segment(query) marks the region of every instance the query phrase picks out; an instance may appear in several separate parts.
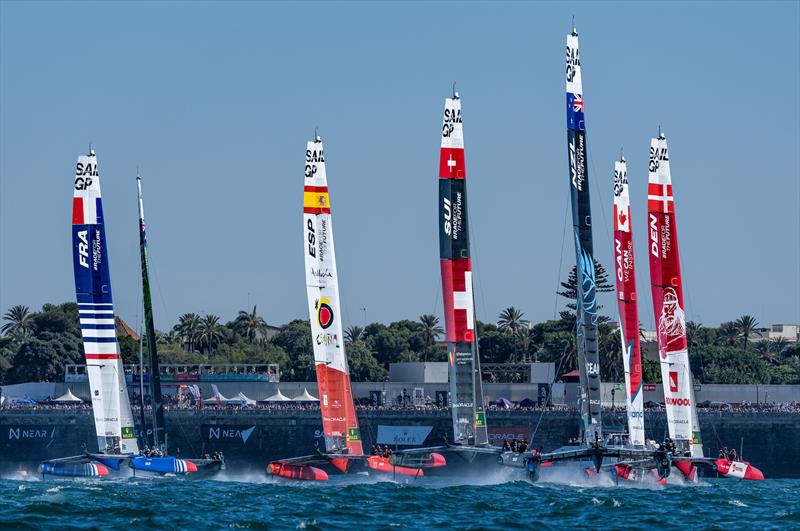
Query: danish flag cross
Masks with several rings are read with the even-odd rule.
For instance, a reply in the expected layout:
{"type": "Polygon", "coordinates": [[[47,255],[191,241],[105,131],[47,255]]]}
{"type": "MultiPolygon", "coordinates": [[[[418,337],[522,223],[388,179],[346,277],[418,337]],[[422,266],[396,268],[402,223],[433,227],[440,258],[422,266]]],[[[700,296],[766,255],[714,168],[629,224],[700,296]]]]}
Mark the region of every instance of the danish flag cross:
{"type": "Polygon", "coordinates": [[[453,157],[451,152],[448,159],[447,164],[449,168],[450,173],[452,174],[453,170],[455,167],[457,163],[457,162],[453,157]]]}

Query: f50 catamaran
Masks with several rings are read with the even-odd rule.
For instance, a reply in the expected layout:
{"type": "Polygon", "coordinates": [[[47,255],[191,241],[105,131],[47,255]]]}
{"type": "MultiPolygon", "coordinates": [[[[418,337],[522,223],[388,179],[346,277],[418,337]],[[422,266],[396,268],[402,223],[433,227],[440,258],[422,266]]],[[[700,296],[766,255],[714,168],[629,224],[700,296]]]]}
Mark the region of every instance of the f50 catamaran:
{"type": "Polygon", "coordinates": [[[335,256],[330,203],[329,199],[323,143],[315,134],[315,139],[307,143],[304,180],[303,221],[303,243],[307,296],[325,446],[325,450],[315,455],[275,461],[268,465],[268,473],[292,479],[311,480],[328,480],[327,471],[312,465],[328,464],[341,473],[347,473],[355,463],[364,464],[374,470],[421,476],[422,470],[396,466],[385,456],[364,456],[361,436],[352,391],[342,329],[337,270],[335,256]]]}
{"type": "Polygon", "coordinates": [[[659,132],[659,137],[651,139],[649,161],[648,204],[648,235],[652,296],[657,333],[659,355],[669,435],[675,448],[675,454],[691,458],[684,461],[676,461],[675,465],[687,479],[694,479],[696,472],[695,464],[713,465],[719,473],[727,476],[758,480],[765,479],[761,471],[746,462],[730,460],[726,457],[715,460],[704,457],[700,428],[697,414],[692,375],[689,362],[685,312],[675,216],[675,208],[670,169],[670,160],[666,137],[659,132]]]}
{"type": "Polygon", "coordinates": [[[89,154],[78,157],[74,182],[72,217],[72,244],[73,266],[79,315],[97,437],[97,452],[44,462],[40,466],[40,473],[65,476],[103,476],[109,474],[108,467],[117,469],[122,461],[139,452],[123,367],[116,338],[115,323],[100,184],[100,174],[96,154],[92,149],[89,154]]]}
{"type": "Polygon", "coordinates": [[[452,97],[445,100],[441,133],[439,176],[439,241],[445,327],[445,339],[448,359],[453,436],[452,443],[445,446],[408,450],[396,453],[397,462],[412,463],[416,456],[444,451],[448,466],[435,470],[436,474],[464,473],[472,469],[478,473],[487,465],[494,467],[498,465],[497,457],[503,449],[489,444],[484,403],[474,305],[471,252],[470,248],[463,124],[460,95],[455,90],[452,97]]]}
{"type": "Polygon", "coordinates": [[[638,300],[636,292],[635,266],[631,222],[630,202],[628,188],[627,163],[622,156],[615,164],[614,177],[614,255],[616,278],[617,298],[620,320],[620,335],[625,381],[629,444],[636,448],[644,448],[645,440],[642,385],[642,371],[638,309],[638,300]]]}
{"type": "Polygon", "coordinates": [[[566,104],[569,181],[577,271],[576,330],[577,361],[579,374],[579,408],[580,414],[579,445],[564,447],[550,454],[542,455],[531,450],[524,454],[504,458],[509,466],[526,466],[531,479],[538,479],[539,465],[543,462],[552,463],[557,461],[590,460],[598,471],[606,454],[603,438],[601,408],[600,369],[597,336],[597,311],[595,269],[594,265],[586,139],[584,106],[578,36],[575,28],[566,38],[566,104]]]}
{"type": "Polygon", "coordinates": [[[446,98],[443,121],[439,173],[439,219],[440,263],[442,279],[446,340],[448,353],[451,407],[453,422],[453,442],[460,445],[479,446],[488,444],[476,331],[471,258],[469,239],[466,180],[461,102],[458,94],[454,93],[453,98],[446,98]]]}

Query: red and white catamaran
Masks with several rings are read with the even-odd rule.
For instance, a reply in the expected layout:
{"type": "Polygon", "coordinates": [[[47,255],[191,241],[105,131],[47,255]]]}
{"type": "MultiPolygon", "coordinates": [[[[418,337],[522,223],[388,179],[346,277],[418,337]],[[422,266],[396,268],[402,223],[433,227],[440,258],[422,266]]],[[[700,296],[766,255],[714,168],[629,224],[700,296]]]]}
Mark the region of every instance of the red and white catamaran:
{"type": "Polygon", "coordinates": [[[423,474],[422,466],[415,467],[397,466],[388,456],[364,455],[361,435],[352,392],[349,370],[345,349],[340,307],[338,281],[323,143],[316,135],[314,140],[307,142],[304,180],[303,221],[303,242],[307,296],[325,446],[324,450],[315,455],[279,460],[268,464],[269,473],[290,479],[311,480],[328,480],[328,474],[320,465],[345,474],[354,467],[371,469],[375,471],[418,476],[423,474]]]}
{"type": "Polygon", "coordinates": [[[676,460],[675,465],[687,479],[692,480],[696,477],[696,464],[712,464],[721,475],[758,480],[765,479],[761,471],[746,462],[729,460],[726,456],[715,460],[704,456],[689,358],[686,331],[686,320],[678,246],[674,196],[670,170],[670,159],[666,137],[660,133],[658,137],[651,139],[649,159],[648,202],[648,252],[650,263],[652,298],[657,331],[659,355],[669,435],[675,448],[675,455],[694,459],[676,460]]]}

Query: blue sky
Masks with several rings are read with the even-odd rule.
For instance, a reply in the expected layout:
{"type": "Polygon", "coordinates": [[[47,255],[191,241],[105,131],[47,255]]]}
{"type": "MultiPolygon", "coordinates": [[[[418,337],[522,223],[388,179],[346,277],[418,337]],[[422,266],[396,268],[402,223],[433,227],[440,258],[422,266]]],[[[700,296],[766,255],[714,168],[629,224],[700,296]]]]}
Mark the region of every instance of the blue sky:
{"type": "MultiPolygon", "coordinates": [[[[750,312],[763,324],[800,321],[800,10],[798,2],[618,3],[255,3],[1,2],[0,19],[0,312],[19,302],[37,308],[43,303],[74,300],[69,227],[74,162],[92,140],[100,161],[115,302],[121,316],[134,323],[140,298],[135,180],[137,164],[142,172],[154,274],[156,325],[166,329],[185,311],[217,313],[227,321],[251,301],[271,324],[307,316],[301,248],[303,154],[316,125],[325,140],[345,325],[377,320],[387,321],[441,312],[436,210],[439,133],[443,103],[456,79],[463,103],[478,319],[490,321],[506,306],[515,305],[534,321],[553,317],[557,284],[575,261],[571,240],[561,241],[568,190],[563,68],[565,39],[573,13],[580,34],[596,254],[610,271],[613,164],[622,146],[629,164],[641,319],[649,328],[653,323],[645,245],[646,173],[649,140],[661,124],[669,138],[688,317],[712,325],[750,312]]],[[[614,296],[604,295],[604,312],[616,315],[614,296]]]]}

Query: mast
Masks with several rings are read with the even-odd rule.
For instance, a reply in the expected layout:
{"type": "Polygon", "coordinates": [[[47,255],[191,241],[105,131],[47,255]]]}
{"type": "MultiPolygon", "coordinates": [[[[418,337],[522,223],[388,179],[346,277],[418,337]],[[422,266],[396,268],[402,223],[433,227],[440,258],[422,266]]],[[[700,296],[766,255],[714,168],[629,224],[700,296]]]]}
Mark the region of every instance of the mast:
{"type": "Polygon", "coordinates": [[[600,371],[597,343],[597,318],[596,287],[591,222],[591,218],[584,115],[578,36],[575,28],[567,37],[566,52],[566,92],[569,174],[572,214],[577,266],[577,304],[576,319],[577,359],[580,376],[581,396],[580,403],[582,440],[587,444],[602,442],[600,371]]]}
{"type": "Polygon", "coordinates": [[[461,103],[458,93],[454,92],[453,98],[446,98],[443,119],[439,174],[439,221],[440,261],[442,280],[446,339],[448,353],[454,442],[467,445],[488,445],[488,437],[485,419],[480,364],[475,327],[472,273],[468,228],[467,198],[461,103]]]}
{"type": "Polygon", "coordinates": [[[160,373],[156,342],[153,313],[149,280],[149,263],[147,249],[146,232],[143,209],[143,201],[141,185],[141,177],[137,175],[137,181],[139,220],[140,252],[142,279],[145,327],[148,349],[149,371],[149,390],[151,399],[152,421],[152,448],[160,448],[165,447],[165,428],[163,402],[161,392],[160,373]]]}
{"type": "Polygon", "coordinates": [[[143,336],[140,335],[139,346],[139,398],[140,414],[141,436],[141,442],[144,447],[148,445],[147,427],[144,394],[144,366],[143,343],[143,336]]]}
{"type": "Polygon", "coordinates": [[[628,187],[627,164],[624,157],[615,163],[614,176],[614,247],[617,293],[620,321],[620,334],[625,376],[626,402],[630,443],[636,447],[644,447],[645,441],[643,412],[642,377],[638,308],[638,300],[636,289],[634,254],[631,227],[630,203],[628,187]]]}
{"type": "Polygon", "coordinates": [[[703,456],[699,425],[696,413],[692,377],[689,362],[687,338],[674,202],[667,143],[665,136],[659,132],[659,137],[651,139],[649,164],[648,203],[648,219],[649,253],[652,295],[658,340],[659,354],[669,433],[679,450],[691,452],[692,456],[699,457],[703,456]]]}
{"type": "Polygon", "coordinates": [[[116,337],[115,318],[112,296],[100,185],[100,176],[95,152],[91,150],[89,154],[80,156],[77,161],[74,185],[72,216],[72,230],[73,266],[79,317],[91,394],[98,446],[100,452],[119,453],[124,454],[139,453],[124,372],[116,337]]]}
{"type": "MultiPolygon", "coordinates": [[[[343,339],[337,272],[335,257],[330,204],[327,183],[323,145],[320,137],[316,136],[314,140],[307,143],[304,185],[303,229],[306,282],[311,330],[326,452],[336,454],[364,455],[351,386],[349,371],[343,339]]],[[[343,472],[347,470],[348,459],[332,459],[331,463],[343,472]]]]}

